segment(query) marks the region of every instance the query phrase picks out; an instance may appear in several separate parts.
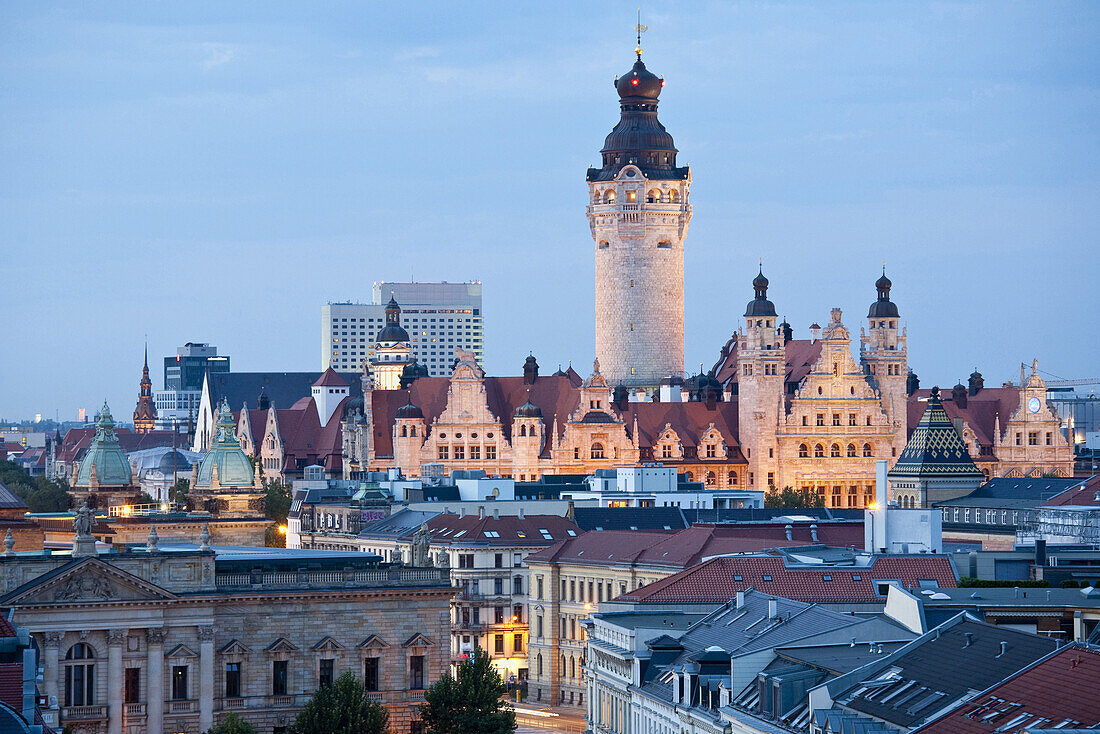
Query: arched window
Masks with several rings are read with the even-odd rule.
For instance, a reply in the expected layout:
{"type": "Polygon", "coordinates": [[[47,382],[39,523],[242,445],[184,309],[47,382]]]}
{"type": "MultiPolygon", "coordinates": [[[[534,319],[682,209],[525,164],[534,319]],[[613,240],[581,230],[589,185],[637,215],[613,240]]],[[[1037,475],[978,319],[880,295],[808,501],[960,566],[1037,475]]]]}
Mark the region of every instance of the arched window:
{"type": "Polygon", "coordinates": [[[822,444],[816,444],[814,450],[814,454],[815,458],[824,458],[825,454],[824,448],[822,444]]]}
{"type": "Polygon", "coordinates": [[[809,458],[809,449],[806,443],[799,444],[798,455],[801,458],[809,458]]]}
{"type": "Polygon", "coordinates": [[[647,195],[647,203],[655,203],[660,202],[661,195],[659,190],[655,189],[649,191],[647,195]]]}
{"type": "Polygon", "coordinates": [[[593,459],[601,459],[605,458],[605,452],[603,444],[598,442],[592,444],[590,452],[590,457],[593,459]]]}
{"type": "Polygon", "coordinates": [[[598,249],[605,249],[609,248],[609,242],[605,240],[606,241],[600,241],[598,247],[598,249]]]}
{"type": "Polygon", "coordinates": [[[407,437],[408,435],[408,431],[407,426],[402,426],[401,431],[401,437],[407,437]]]}
{"type": "Polygon", "coordinates": [[[569,664],[569,677],[574,678],[576,673],[575,668],[575,658],[570,655],[569,664]]]}
{"type": "Polygon", "coordinates": [[[677,190],[674,189],[669,191],[669,201],[672,203],[679,203],[679,194],[677,190]]]}
{"type": "Polygon", "coordinates": [[[847,457],[857,457],[857,450],[855,444],[849,444],[847,447],[847,457]]]}
{"type": "Polygon", "coordinates": [[[833,458],[837,458],[841,456],[841,450],[839,445],[835,443],[831,445],[830,452],[830,456],[833,458]]]}
{"type": "Polygon", "coordinates": [[[543,666],[543,658],[541,653],[539,653],[536,658],[536,677],[541,678],[542,674],[543,666]]]}
{"type": "Polygon", "coordinates": [[[415,437],[417,434],[415,425],[414,425],[410,427],[410,430],[409,435],[413,437],[415,437]]]}
{"type": "Polygon", "coordinates": [[[519,436],[524,437],[527,435],[526,430],[526,426],[521,424],[519,432],[519,436]]]}
{"type": "Polygon", "coordinates": [[[614,190],[609,189],[604,193],[603,202],[606,204],[614,204],[616,196],[614,190]]]}
{"type": "Polygon", "coordinates": [[[716,477],[715,472],[711,471],[706,472],[705,480],[706,486],[712,487],[716,485],[716,477]]]}
{"type": "Polygon", "coordinates": [[[873,457],[872,447],[868,442],[863,445],[863,457],[873,457]]]}
{"type": "Polygon", "coordinates": [[[738,482],[737,471],[728,471],[728,484],[731,486],[736,486],[738,482]]]}
{"type": "Polygon", "coordinates": [[[693,472],[689,471],[685,473],[686,480],[690,482],[691,481],[693,481],[693,472]]]}
{"type": "Polygon", "coordinates": [[[95,655],[92,647],[84,643],[77,643],[66,652],[64,706],[89,706],[95,704],[95,655]]]}

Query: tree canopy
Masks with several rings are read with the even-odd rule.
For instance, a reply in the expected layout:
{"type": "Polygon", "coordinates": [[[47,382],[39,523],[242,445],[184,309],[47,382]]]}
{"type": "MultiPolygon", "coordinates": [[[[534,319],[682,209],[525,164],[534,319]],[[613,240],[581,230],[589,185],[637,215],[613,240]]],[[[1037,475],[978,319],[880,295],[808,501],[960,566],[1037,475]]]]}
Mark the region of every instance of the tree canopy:
{"type": "Polygon", "coordinates": [[[487,653],[478,647],[470,659],[459,664],[456,677],[446,672],[426,693],[425,703],[421,708],[421,715],[429,732],[433,734],[511,734],[517,728],[514,710],[501,698],[507,692],[507,686],[492,665],[487,653]]]}
{"type": "Polygon", "coordinates": [[[768,508],[799,509],[824,507],[824,497],[811,489],[803,488],[797,489],[787,486],[780,490],[773,486],[769,486],[764,499],[764,506],[768,508]]]}
{"type": "Polygon", "coordinates": [[[255,727],[246,721],[242,719],[235,713],[229,713],[224,720],[207,730],[204,734],[257,734],[255,727]]]}
{"type": "Polygon", "coordinates": [[[32,478],[21,466],[9,460],[1,460],[0,465],[0,481],[25,502],[30,512],[62,512],[69,509],[68,485],[61,479],[49,480],[42,476],[32,478]]]}
{"type": "Polygon", "coordinates": [[[289,734],[385,734],[388,729],[388,713],[382,705],[368,697],[361,683],[352,673],[348,672],[337,678],[332,685],[320,687],[296,718],[289,730],[289,734]]]}

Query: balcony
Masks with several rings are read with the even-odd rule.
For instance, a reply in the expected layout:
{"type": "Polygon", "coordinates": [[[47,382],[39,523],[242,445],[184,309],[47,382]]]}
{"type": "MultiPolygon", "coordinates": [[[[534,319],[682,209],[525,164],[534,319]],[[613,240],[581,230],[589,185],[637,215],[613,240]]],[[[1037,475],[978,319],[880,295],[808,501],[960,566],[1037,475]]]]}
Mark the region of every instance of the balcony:
{"type": "Polygon", "coordinates": [[[275,708],[287,708],[295,706],[295,695],[273,695],[271,698],[271,706],[275,708]]]}
{"type": "Polygon", "coordinates": [[[146,716],[146,703],[124,703],[124,718],[141,717],[146,716]]]}
{"type": "Polygon", "coordinates": [[[61,711],[61,722],[106,720],[108,713],[106,705],[92,705],[88,706],[82,706],[64,707],[61,711]]]}
{"type": "Polygon", "coordinates": [[[222,698],[222,710],[236,710],[245,708],[245,699],[240,697],[235,698],[222,698]]]}
{"type": "Polygon", "coordinates": [[[192,713],[197,710],[197,700],[173,700],[168,702],[168,708],[167,712],[170,714],[183,714],[192,713]]]}

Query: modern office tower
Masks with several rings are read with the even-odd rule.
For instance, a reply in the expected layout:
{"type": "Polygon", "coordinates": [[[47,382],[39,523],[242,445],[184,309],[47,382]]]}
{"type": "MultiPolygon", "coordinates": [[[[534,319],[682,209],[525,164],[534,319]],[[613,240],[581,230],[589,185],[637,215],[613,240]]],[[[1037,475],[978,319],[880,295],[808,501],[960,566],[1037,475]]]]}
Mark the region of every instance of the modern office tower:
{"type": "Polygon", "coordinates": [[[478,281],[463,283],[373,283],[371,303],[334,302],[322,306],[322,370],[331,367],[338,372],[360,371],[365,361],[373,358],[378,334],[386,325],[386,305],[392,299],[400,304],[401,326],[409,332],[413,357],[428,370],[430,376],[449,376],[457,348],[473,352],[480,365],[484,355],[484,328],[482,310],[482,284],[478,281]]]}
{"type": "Polygon", "coordinates": [[[176,355],[164,357],[164,389],[155,392],[156,428],[167,430],[175,426],[180,430],[186,430],[189,420],[193,420],[198,411],[204,375],[209,371],[215,373],[226,373],[230,371],[230,356],[217,354],[217,347],[209,344],[189,342],[177,348],[176,355]]]}

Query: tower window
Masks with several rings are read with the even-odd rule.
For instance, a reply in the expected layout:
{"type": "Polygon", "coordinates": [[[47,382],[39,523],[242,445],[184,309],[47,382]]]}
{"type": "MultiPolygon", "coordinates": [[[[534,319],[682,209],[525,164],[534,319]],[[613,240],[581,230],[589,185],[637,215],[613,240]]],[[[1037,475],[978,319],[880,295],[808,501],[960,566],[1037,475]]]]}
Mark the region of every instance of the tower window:
{"type": "Polygon", "coordinates": [[[600,241],[598,244],[598,249],[608,249],[609,247],[609,242],[607,241],[600,241]]]}
{"type": "Polygon", "coordinates": [[[637,199],[637,193],[634,191],[628,191],[627,194],[627,202],[631,203],[635,203],[637,199]]]}
{"type": "Polygon", "coordinates": [[[671,249],[672,246],[670,241],[666,240],[663,240],[657,243],[657,249],[671,249]]]}

